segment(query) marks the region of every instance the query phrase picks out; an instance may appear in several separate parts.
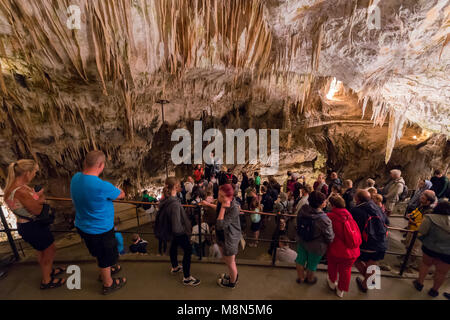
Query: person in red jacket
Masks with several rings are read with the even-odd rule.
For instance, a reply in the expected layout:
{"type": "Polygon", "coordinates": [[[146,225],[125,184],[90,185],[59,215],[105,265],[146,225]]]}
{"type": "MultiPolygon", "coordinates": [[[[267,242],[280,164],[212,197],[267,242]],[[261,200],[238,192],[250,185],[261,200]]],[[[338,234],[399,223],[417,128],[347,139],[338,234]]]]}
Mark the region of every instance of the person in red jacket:
{"type": "Polygon", "coordinates": [[[329,245],[327,253],[328,269],[328,276],[327,281],[330,289],[335,290],[337,295],[342,298],[345,292],[349,292],[349,285],[351,278],[351,269],[355,261],[360,255],[361,234],[359,229],[351,214],[345,208],[345,201],[341,196],[337,195],[329,198],[332,209],[328,216],[332,222],[333,230],[335,234],[333,242],[329,245]],[[337,279],[339,273],[339,282],[337,279]]]}
{"type": "Polygon", "coordinates": [[[194,172],[194,177],[195,183],[199,183],[203,177],[204,175],[204,173],[203,169],[200,164],[199,164],[194,172]]]}

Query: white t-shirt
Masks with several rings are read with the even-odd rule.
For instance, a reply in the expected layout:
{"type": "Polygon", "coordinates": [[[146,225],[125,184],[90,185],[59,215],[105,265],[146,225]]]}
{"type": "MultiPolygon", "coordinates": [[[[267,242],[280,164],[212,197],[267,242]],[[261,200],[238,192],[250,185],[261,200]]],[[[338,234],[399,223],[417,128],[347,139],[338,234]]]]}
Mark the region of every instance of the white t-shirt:
{"type": "MultiPolygon", "coordinates": [[[[193,234],[198,234],[199,232],[198,224],[194,226],[193,225],[192,232],[191,241],[196,243],[199,244],[199,236],[193,234]]],[[[201,226],[202,236],[202,241],[203,243],[206,239],[206,235],[209,234],[209,227],[207,223],[206,222],[202,222],[202,228],[201,226]]]]}
{"type": "Polygon", "coordinates": [[[191,198],[191,195],[193,187],[193,184],[191,182],[187,182],[183,185],[185,186],[186,194],[186,199],[188,202],[191,198]]]}
{"type": "Polygon", "coordinates": [[[286,246],[287,247],[279,248],[277,250],[276,256],[277,254],[277,260],[281,262],[294,263],[297,257],[297,252],[286,246]]]}

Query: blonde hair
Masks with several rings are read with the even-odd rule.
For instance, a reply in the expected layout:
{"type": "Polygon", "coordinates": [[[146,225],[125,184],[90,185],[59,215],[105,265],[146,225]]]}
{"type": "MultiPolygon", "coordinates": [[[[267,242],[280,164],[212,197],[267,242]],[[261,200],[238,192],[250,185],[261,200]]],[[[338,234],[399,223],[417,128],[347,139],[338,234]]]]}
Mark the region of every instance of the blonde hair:
{"type": "Polygon", "coordinates": [[[372,196],[372,200],[377,203],[382,203],[383,199],[382,195],[378,194],[373,194],[372,196]]]}
{"type": "Polygon", "coordinates": [[[345,180],[344,183],[344,187],[349,187],[347,188],[353,187],[353,183],[352,180],[348,179],[349,180],[345,180]]]}
{"type": "Polygon", "coordinates": [[[19,177],[28,172],[30,172],[36,168],[37,164],[38,163],[34,160],[28,159],[23,159],[12,163],[9,165],[8,170],[6,182],[5,191],[9,189],[12,185],[16,178],[19,177]]]}

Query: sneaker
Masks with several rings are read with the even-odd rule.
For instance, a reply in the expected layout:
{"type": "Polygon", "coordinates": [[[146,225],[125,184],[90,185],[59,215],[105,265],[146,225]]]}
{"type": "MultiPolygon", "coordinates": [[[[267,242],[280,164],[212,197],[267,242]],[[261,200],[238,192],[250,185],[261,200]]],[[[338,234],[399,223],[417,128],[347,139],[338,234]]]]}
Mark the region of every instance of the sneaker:
{"type": "Polygon", "coordinates": [[[183,280],[183,284],[186,285],[192,286],[196,286],[200,284],[200,280],[195,278],[191,276],[188,278],[184,278],[183,280]]]}
{"type": "MultiPolygon", "coordinates": [[[[219,278],[220,279],[225,279],[229,281],[230,281],[230,275],[228,275],[224,273],[220,275],[219,278]]],[[[239,273],[236,278],[236,283],[235,281],[236,285],[239,281],[239,273]]]]}
{"type": "Polygon", "coordinates": [[[307,284],[312,285],[313,285],[317,283],[318,279],[319,278],[315,277],[311,280],[310,280],[307,278],[306,277],[304,282],[307,284]]]}
{"type": "Polygon", "coordinates": [[[438,296],[439,294],[439,292],[433,289],[430,289],[428,293],[429,296],[433,297],[433,298],[438,296]]]}
{"type": "Polygon", "coordinates": [[[339,298],[343,298],[344,294],[344,291],[342,291],[337,288],[336,289],[336,294],[339,298]]]}
{"type": "Polygon", "coordinates": [[[337,282],[332,282],[327,276],[327,281],[328,285],[331,290],[335,290],[337,285],[337,282]]]}
{"type": "Polygon", "coordinates": [[[181,272],[183,269],[184,268],[180,265],[179,265],[175,268],[171,268],[171,273],[174,274],[181,272]]]}
{"type": "Polygon", "coordinates": [[[450,293],[445,292],[444,294],[443,292],[443,296],[448,299],[450,300],[450,293]]]}
{"type": "Polygon", "coordinates": [[[218,279],[217,282],[218,285],[223,288],[227,288],[234,289],[236,287],[236,283],[231,283],[229,279],[221,278],[223,279],[218,279]]]}
{"type": "Polygon", "coordinates": [[[418,280],[414,280],[413,283],[414,286],[417,291],[422,291],[423,287],[424,287],[424,285],[419,283],[418,280]]]}

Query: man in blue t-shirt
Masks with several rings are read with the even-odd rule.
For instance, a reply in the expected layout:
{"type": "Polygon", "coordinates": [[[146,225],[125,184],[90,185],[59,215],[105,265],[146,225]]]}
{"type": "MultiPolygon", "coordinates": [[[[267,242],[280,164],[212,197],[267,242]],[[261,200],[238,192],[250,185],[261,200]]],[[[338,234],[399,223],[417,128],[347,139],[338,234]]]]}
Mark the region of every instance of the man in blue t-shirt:
{"type": "Polygon", "coordinates": [[[75,225],[81,237],[84,241],[91,255],[97,258],[98,264],[103,285],[103,293],[108,294],[122,287],[126,282],[126,278],[112,278],[111,275],[117,273],[122,269],[117,264],[118,256],[118,251],[114,233],[114,209],[112,200],[123,199],[125,196],[124,192],[110,183],[100,179],[99,176],[103,171],[105,166],[105,156],[103,152],[99,151],[91,151],[86,156],[83,171],[74,175],[71,181],[71,197],[76,210],[75,225]]]}

